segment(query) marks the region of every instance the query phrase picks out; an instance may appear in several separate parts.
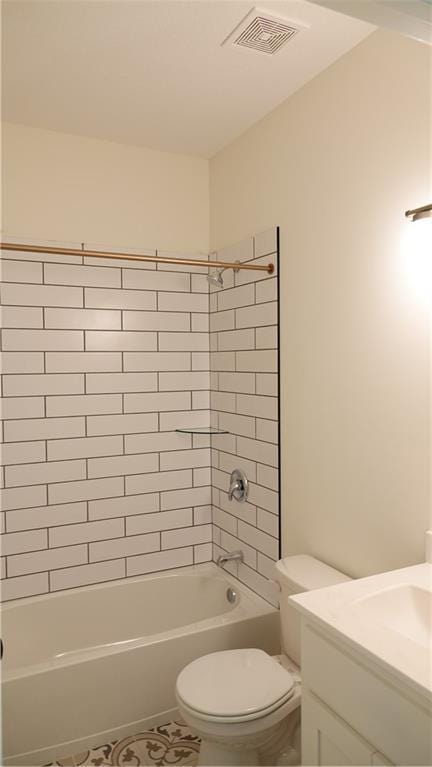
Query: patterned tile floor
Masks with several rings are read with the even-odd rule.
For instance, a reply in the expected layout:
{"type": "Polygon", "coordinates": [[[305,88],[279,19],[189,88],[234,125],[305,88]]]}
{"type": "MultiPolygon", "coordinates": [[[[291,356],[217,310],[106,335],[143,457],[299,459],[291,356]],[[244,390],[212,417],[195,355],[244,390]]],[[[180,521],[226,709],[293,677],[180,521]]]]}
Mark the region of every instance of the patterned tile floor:
{"type": "Polygon", "coordinates": [[[178,720],[99,747],[49,764],[45,767],[85,767],[113,767],[117,766],[134,767],[153,765],[160,767],[167,765],[179,765],[179,767],[196,767],[200,745],[200,739],[191,732],[182,720],[178,720]]]}

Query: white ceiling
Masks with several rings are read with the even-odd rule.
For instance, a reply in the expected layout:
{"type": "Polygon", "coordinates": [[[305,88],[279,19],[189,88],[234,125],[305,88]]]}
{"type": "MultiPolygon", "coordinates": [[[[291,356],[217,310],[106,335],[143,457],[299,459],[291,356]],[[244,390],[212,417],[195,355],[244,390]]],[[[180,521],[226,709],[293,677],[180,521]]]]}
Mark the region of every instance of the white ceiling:
{"type": "Polygon", "coordinates": [[[260,1],[257,8],[307,26],[274,56],[228,46],[221,47],[221,43],[253,6],[253,2],[233,0],[5,0],[3,6],[3,118],[12,122],[162,150],[209,157],[231,141],[368,35],[375,28],[366,23],[302,0],[260,1]]]}

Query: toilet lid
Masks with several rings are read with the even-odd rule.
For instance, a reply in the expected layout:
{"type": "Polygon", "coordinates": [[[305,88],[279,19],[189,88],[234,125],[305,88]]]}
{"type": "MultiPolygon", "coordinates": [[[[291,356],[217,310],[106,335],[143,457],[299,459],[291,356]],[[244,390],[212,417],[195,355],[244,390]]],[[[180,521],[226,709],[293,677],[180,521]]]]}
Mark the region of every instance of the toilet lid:
{"type": "Polygon", "coordinates": [[[207,716],[229,718],[229,717],[250,716],[274,707],[279,702],[284,702],[293,692],[295,685],[294,677],[268,654],[258,649],[239,649],[213,653],[199,658],[188,665],[179,675],[177,681],[177,695],[189,708],[207,716]]]}

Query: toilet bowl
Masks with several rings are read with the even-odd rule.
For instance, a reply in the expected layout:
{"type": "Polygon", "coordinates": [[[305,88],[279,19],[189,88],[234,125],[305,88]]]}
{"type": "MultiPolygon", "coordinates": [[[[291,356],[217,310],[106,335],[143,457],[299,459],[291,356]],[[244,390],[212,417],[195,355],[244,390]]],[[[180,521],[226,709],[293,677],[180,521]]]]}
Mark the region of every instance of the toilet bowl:
{"type": "Polygon", "coordinates": [[[283,655],[272,657],[260,649],[252,648],[222,651],[203,656],[191,662],[179,674],[176,685],[176,699],[181,716],[189,726],[202,740],[198,765],[224,765],[232,767],[239,765],[299,765],[301,761],[300,748],[300,714],[301,688],[299,668],[299,619],[288,603],[288,597],[292,594],[341,582],[350,578],[311,557],[303,556],[288,557],[275,564],[275,578],[280,586],[281,639],[283,655]]]}

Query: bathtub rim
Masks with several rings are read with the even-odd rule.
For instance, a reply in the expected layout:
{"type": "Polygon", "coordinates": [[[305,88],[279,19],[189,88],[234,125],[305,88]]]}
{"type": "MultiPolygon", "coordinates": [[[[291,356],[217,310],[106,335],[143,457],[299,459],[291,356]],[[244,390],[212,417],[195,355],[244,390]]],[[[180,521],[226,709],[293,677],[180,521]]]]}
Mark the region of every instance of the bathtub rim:
{"type": "Polygon", "coordinates": [[[226,612],[169,629],[145,635],[132,639],[89,648],[77,649],[60,658],[56,657],[36,663],[8,668],[2,667],[2,684],[8,683],[23,678],[53,671],[60,668],[93,661],[99,658],[170,640],[176,637],[197,633],[221,626],[237,623],[246,619],[276,612],[279,610],[224,569],[218,568],[214,562],[203,563],[126,578],[30,597],[13,600],[1,604],[0,609],[1,621],[4,614],[26,606],[63,598],[72,592],[78,594],[109,589],[120,586],[125,588],[134,583],[140,583],[169,578],[174,579],[200,576],[216,578],[225,584],[234,588],[240,595],[240,601],[226,612]]]}

